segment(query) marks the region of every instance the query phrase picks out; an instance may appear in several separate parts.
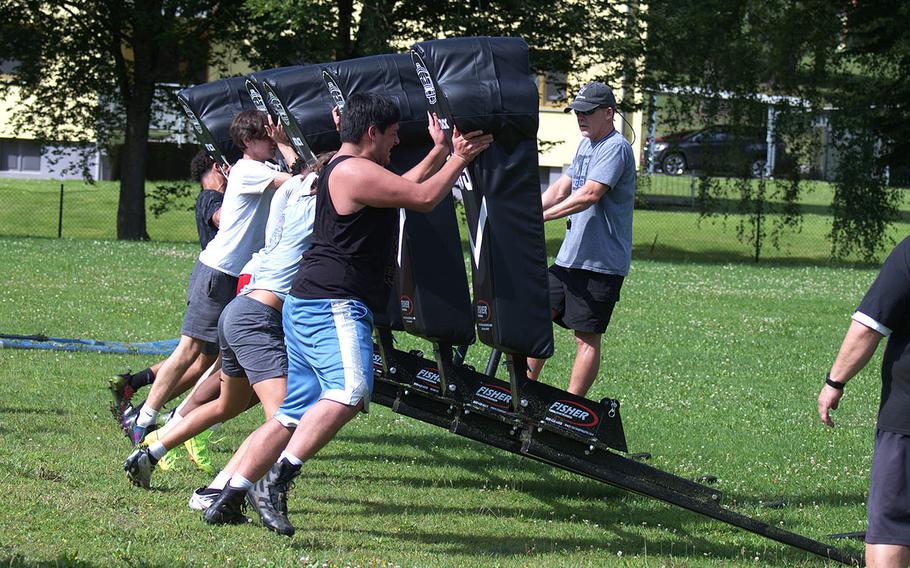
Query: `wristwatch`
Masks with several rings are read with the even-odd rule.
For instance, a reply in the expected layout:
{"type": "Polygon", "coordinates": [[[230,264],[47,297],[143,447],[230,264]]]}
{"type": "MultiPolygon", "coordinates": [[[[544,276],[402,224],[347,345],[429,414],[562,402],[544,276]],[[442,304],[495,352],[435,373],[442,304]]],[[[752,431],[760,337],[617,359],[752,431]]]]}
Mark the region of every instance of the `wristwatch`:
{"type": "Polygon", "coordinates": [[[830,372],[826,374],[825,384],[837,390],[843,390],[846,383],[838,382],[831,380],[830,372]]]}

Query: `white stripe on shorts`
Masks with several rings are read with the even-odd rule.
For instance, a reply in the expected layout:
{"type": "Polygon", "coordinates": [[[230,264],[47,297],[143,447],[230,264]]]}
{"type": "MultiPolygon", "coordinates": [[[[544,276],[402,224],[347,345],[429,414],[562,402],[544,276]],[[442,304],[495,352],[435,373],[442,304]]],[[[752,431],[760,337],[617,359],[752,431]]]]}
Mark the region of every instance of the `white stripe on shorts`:
{"type": "MultiPolygon", "coordinates": [[[[323,392],[321,398],[326,398],[348,405],[355,405],[362,400],[365,412],[369,402],[369,396],[365,373],[360,356],[356,326],[351,313],[351,302],[346,300],[331,300],[332,312],[339,343],[339,349],[345,377],[345,387],[343,391],[332,389],[323,392]]],[[[373,372],[371,367],[368,372],[373,372]]]]}

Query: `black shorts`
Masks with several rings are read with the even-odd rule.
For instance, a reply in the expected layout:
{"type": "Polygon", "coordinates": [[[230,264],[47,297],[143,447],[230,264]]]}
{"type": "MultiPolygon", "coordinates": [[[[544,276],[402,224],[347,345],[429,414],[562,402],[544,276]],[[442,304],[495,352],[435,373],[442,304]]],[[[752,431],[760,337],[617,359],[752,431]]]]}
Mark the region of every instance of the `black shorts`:
{"type": "Polygon", "coordinates": [[[606,274],[580,269],[569,269],[553,264],[548,270],[549,280],[550,306],[555,314],[553,321],[564,328],[591,333],[602,333],[607,329],[616,303],[620,298],[620,290],[624,280],[624,276],[606,274]]]}
{"type": "Polygon", "coordinates": [[[882,430],[876,431],[869,497],[867,501],[867,510],[868,524],[865,540],[867,544],[881,544],[910,546],[910,436],[882,430]]]}

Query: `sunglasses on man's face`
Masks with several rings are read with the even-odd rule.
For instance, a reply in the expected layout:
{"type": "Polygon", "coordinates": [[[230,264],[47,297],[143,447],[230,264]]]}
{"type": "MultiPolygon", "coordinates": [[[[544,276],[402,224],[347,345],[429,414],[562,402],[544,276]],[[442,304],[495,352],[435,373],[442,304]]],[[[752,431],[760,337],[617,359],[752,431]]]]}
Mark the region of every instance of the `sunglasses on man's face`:
{"type": "Polygon", "coordinates": [[[587,111],[573,110],[576,115],[590,116],[602,107],[596,107],[592,109],[587,111]]]}

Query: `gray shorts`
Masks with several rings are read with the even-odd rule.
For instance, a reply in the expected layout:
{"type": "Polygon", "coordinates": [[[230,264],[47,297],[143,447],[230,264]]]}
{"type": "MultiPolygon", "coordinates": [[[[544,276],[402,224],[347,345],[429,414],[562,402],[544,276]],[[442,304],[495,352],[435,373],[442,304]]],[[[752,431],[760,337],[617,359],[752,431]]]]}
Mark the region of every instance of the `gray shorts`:
{"type": "Polygon", "coordinates": [[[190,277],[187,295],[187,306],[180,334],[212,343],[218,343],[218,323],[219,317],[225,306],[236,296],[237,278],[209,267],[197,260],[190,277]]]}
{"type": "Polygon", "coordinates": [[[283,329],[281,312],[248,296],[242,295],[236,297],[223,311],[218,326],[222,360],[222,372],[229,377],[246,377],[252,385],[263,380],[279,377],[287,377],[288,360],[283,329]]]}
{"type": "Polygon", "coordinates": [[[910,546],[910,467],[910,436],[882,430],[876,430],[869,497],[867,501],[868,525],[864,542],[870,544],[877,544],[910,546]]]}

